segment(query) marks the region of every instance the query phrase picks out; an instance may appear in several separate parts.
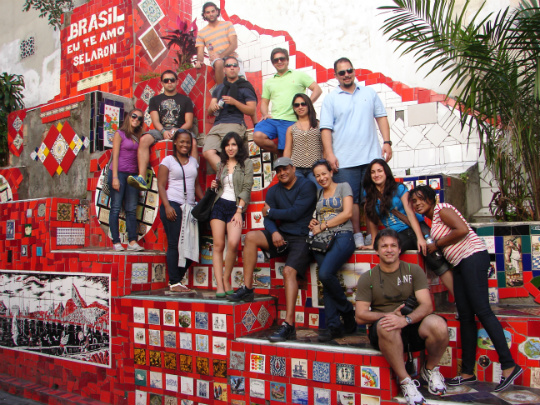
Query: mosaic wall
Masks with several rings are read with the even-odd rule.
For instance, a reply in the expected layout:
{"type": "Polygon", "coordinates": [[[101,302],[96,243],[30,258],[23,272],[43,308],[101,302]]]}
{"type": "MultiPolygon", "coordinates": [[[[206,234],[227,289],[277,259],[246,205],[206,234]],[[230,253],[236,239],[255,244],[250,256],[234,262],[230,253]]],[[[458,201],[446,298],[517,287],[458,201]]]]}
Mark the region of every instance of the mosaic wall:
{"type": "Polygon", "coordinates": [[[92,363],[110,367],[110,325],[109,310],[110,306],[109,275],[71,275],[56,273],[30,272],[12,272],[2,271],[0,277],[0,333],[0,347],[69,360],[92,363]]]}

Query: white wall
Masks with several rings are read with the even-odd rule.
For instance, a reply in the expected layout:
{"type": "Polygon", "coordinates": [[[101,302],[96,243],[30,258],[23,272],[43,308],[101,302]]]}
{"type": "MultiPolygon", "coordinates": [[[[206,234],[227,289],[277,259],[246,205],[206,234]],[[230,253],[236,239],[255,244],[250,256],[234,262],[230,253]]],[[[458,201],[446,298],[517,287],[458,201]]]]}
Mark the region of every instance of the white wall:
{"type": "Polygon", "coordinates": [[[2,0],[0,4],[0,56],[0,73],[5,72],[12,74],[22,74],[25,80],[24,101],[26,107],[32,107],[49,101],[60,92],[60,34],[58,30],[54,31],[53,27],[49,26],[47,18],[39,18],[39,13],[33,10],[22,12],[23,1],[19,0],[2,0]],[[26,40],[30,37],[35,37],[35,53],[31,56],[21,59],[20,54],[20,45],[22,40],[26,40]]]}

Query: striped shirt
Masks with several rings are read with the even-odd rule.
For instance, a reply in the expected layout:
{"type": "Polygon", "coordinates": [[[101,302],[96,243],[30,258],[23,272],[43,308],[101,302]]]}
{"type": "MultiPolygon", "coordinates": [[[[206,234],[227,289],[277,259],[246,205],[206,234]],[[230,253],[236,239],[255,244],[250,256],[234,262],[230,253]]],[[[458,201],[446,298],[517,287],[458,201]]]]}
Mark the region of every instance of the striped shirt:
{"type": "MultiPolygon", "coordinates": [[[[212,63],[217,57],[217,55],[226,49],[230,45],[229,37],[237,35],[232,23],[228,21],[219,21],[217,27],[212,27],[208,25],[200,31],[196,41],[196,47],[206,46],[209,58],[212,63]]],[[[224,56],[237,56],[236,52],[229,55],[224,56]]]]}
{"type": "Polygon", "coordinates": [[[300,168],[307,168],[311,169],[312,166],[317,160],[322,159],[322,143],[320,129],[311,127],[306,131],[299,128],[296,123],[291,126],[291,134],[293,139],[292,154],[291,158],[293,161],[295,167],[300,168]]]}
{"type": "Polygon", "coordinates": [[[473,254],[487,249],[483,242],[471,228],[460,212],[452,205],[445,203],[441,203],[435,205],[432,223],[431,236],[437,241],[441,239],[450,233],[452,229],[445,224],[440,217],[440,209],[447,208],[453,210],[463,221],[467,226],[470,232],[460,241],[451,245],[441,248],[444,255],[449,262],[455,266],[459,264],[462,259],[469,257],[473,254]]]}

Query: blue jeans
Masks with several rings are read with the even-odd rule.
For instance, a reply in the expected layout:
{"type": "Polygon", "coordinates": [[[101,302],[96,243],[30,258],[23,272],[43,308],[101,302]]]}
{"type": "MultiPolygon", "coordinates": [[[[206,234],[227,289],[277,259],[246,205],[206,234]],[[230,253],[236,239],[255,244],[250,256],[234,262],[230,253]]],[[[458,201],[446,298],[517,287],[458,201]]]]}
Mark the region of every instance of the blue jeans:
{"type": "Polygon", "coordinates": [[[466,374],[474,374],[474,368],[476,360],[477,336],[476,315],[488,334],[498,354],[502,370],[514,367],[515,363],[508,347],[502,326],[492,311],[489,303],[488,292],[488,280],[487,275],[490,265],[490,259],[487,251],[481,251],[474,254],[462,260],[454,269],[454,290],[457,309],[459,314],[463,364],[462,365],[462,372],[466,374]]]}
{"type": "Polygon", "coordinates": [[[119,230],[119,214],[123,203],[126,216],[126,225],[129,242],[137,240],[137,227],[136,211],[138,203],[139,192],[136,188],[128,186],[127,181],[128,176],[133,175],[137,175],[132,173],[118,172],[118,179],[120,183],[120,187],[119,192],[112,188],[112,170],[110,170],[108,180],[111,185],[111,208],[109,216],[109,228],[111,233],[113,244],[120,243],[119,230]]]}
{"type": "Polygon", "coordinates": [[[318,183],[315,178],[315,177],[311,168],[296,168],[296,176],[298,177],[302,177],[311,181],[315,184],[318,190],[322,189],[322,188],[318,183]]]}
{"type": "Polygon", "coordinates": [[[325,308],[326,326],[328,328],[333,327],[337,328],[341,327],[340,314],[344,314],[353,310],[353,306],[347,299],[344,291],[337,276],[338,271],[349,258],[355,250],[355,245],[352,232],[341,232],[336,235],[334,242],[330,250],[325,254],[314,252],[314,256],[319,266],[319,279],[323,285],[323,299],[325,308]]]}
{"type": "Polygon", "coordinates": [[[160,209],[160,218],[163,224],[166,236],[167,236],[167,248],[166,257],[167,269],[169,277],[169,285],[180,283],[192,262],[190,259],[186,259],[186,266],[184,267],[178,266],[179,255],[178,246],[182,220],[182,211],[179,203],[172,201],[168,202],[176,212],[176,221],[171,221],[167,219],[165,207],[161,204],[160,209]]]}
{"type": "Polygon", "coordinates": [[[333,178],[334,182],[339,183],[347,182],[351,187],[353,194],[353,200],[354,204],[358,204],[365,199],[362,195],[363,190],[362,185],[365,173],[367,169],[368,164],[358,166],[346,168],[339,168],[338,172],[334,174],[333,178]]]}

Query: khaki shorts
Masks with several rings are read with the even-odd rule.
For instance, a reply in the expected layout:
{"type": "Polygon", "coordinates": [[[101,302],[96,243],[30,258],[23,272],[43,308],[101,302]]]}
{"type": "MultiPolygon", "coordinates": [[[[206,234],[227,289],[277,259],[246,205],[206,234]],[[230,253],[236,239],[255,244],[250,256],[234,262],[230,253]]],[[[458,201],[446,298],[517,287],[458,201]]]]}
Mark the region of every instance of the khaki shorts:
{"type": "Polygon", "coordinates": [[[236,132],[245,141],[247,140],[246,135],[246,128],[243,124],[226,123],[218,124],[213,126],[206,136],[205,143],[203,148],[203,152],[210,150],[216,150],[221,153],[221,143],[226,134],[230,132],[236,132]]]}

